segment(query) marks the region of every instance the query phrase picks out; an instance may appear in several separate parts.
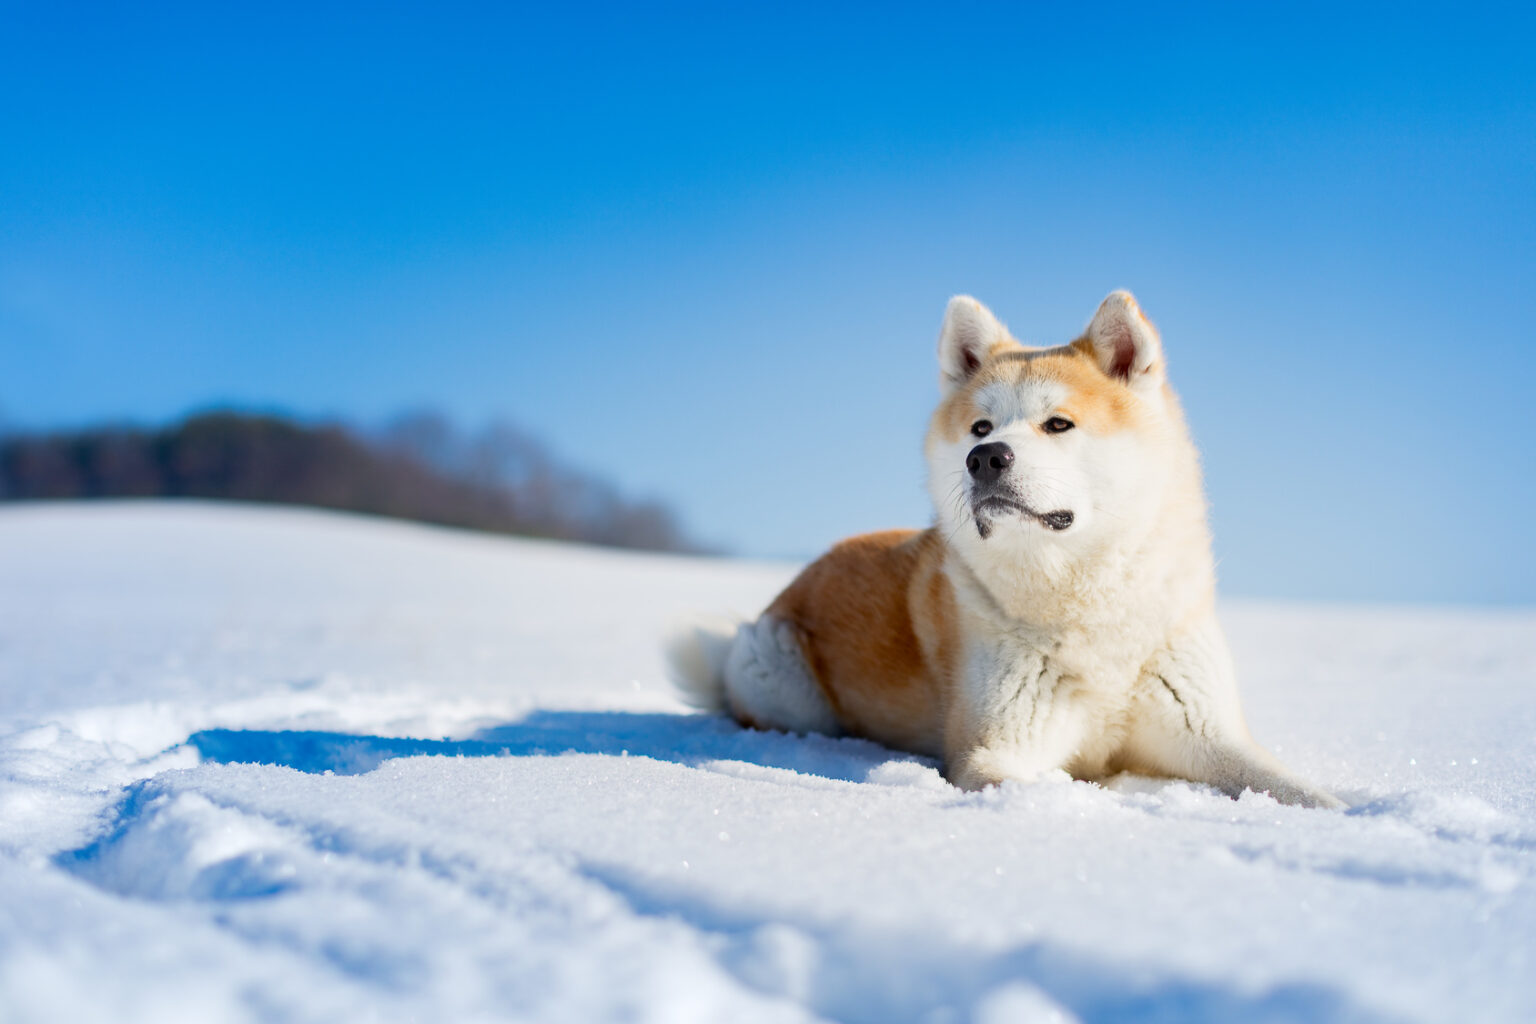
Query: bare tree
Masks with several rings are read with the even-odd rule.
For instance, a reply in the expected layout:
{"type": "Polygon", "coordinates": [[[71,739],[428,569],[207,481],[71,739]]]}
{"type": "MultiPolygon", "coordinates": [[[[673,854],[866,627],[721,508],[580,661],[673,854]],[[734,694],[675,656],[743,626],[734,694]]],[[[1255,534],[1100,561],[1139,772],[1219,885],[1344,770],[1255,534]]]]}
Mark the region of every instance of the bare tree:
{"type": "Polygon", "coordinates": [[[307,424],[274,416],[222,411],[201,414],[157,431],[115,426],[55,434],[0,436],[0,500],[172,496],[311,505],[491,531],[658,550],[697,551],[670,510],[655,501],[629,501],[603,481],[561,467],[537,440],[509,424],[493,424],[473,435],[462,434],[441,414],[420,411],[397,417],[373,435],[333,423],[307,424]]]}

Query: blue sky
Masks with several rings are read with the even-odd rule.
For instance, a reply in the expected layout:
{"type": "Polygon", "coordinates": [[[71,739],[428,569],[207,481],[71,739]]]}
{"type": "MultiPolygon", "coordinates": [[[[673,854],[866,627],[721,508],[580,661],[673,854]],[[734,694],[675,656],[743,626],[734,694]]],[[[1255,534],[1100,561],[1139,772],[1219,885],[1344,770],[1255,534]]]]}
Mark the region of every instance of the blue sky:
{"type": "Polygon", "coordinates": [[[373,422],[405,408],[437,407],[470,426],[505,417],[544,437],[567,460],[674,503],[698,535],[749,555],[808,556],[849,532],[927,521],[919,443],[936,390],[932,347],[945,300],[962,290],[980,296],[1027,342],[1069,340],[1111,288],[1131,288],[1158,325],[1206,463],[1224,588],[1234,594],[1354,600],[1536,603],[1536,419],[1528,393],[1536,368],[1529,309],[1536,273],[1536,40],[1530,8],[1299,5],[1184,8],[1042,5],[483,8],[445,4],[313,8],[271,4],[164,6],[5,5],[0,39],[0,415],[15,426],[46,427],[116,419],[156,422],[219,402],[373,422]]]}

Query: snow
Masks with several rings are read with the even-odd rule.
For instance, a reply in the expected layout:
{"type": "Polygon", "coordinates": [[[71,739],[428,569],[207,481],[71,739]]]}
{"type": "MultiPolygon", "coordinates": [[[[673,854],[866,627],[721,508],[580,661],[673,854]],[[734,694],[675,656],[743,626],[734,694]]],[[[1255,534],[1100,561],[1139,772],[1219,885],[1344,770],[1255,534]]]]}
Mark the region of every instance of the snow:
{"type": "Polygon", "coordinates": [[[933,763],[858,741],[757,733],[685,709],[664,682],[658,641],[667,623],[691,610],[756,612],[795,568],[606,552],[310,512],[199,504],[113,503],[0,509],[0,1019],[7,1021],[1073,1021],[1532,1021],[1536,1007],[1536,612],[1225,604],[1254,732],[1298,771],[1347,799],[1348,812],[1298,810],[1250,793],[1236,801],[1188,783],[1122,777],[1105,788],[1058,778],[969,795],[947,786],[933,763]]]}

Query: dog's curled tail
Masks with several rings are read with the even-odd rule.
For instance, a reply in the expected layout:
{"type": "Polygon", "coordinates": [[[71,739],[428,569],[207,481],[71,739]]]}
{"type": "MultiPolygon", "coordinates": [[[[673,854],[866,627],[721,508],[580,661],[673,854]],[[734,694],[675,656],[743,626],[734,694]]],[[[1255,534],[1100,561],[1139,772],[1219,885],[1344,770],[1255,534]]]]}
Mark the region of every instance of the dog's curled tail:
{"type": "Polygon", "coordinates": [[[671,679],[686,702],[706,711],[722,711],[726,708],[724,671],[740,622],[722,618],[697,618],[677,625],[669,632],[665,646],[665,653],[671,679]]]}

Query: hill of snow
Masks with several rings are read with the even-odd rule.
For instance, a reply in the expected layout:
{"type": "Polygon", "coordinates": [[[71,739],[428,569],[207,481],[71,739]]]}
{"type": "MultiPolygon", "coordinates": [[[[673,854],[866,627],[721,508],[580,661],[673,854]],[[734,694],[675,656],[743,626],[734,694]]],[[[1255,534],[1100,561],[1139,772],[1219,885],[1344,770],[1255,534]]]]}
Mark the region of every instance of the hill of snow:
{"type": "Polygon", "coordinates": [[[1249,793],[1237,801],[1186,783],[1124,778],[1105,788],[1061,779],[967,795],[947,786],[932,763],[858,741],[753,733],[682,708],[664,683],[657,638],[677,614],[702,609],[755,613],[792,574],[794,567],[611,553],[299,511],[149,503],[0,508],[0,1019],[7,1021],[984,1021],[1533,1021],[1536,1003],[1536,613],[1235,604],[1224,606],[1255,734],[1299,772],[1349,801],[1348,812],[1293,809],[1249,793]]]}

